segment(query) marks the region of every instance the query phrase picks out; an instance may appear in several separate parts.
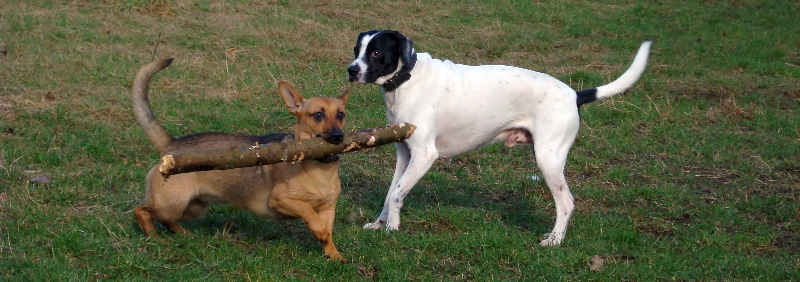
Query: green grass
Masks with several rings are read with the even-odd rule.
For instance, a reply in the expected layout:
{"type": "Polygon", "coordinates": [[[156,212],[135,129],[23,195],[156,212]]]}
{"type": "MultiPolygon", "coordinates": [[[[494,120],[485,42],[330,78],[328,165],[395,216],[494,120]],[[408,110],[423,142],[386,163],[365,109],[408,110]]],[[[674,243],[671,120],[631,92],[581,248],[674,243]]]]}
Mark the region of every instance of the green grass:
{"type": "Polygon", "coordinates": [[[800,5],[786,1],[627,1],[539,3],[535,1],[418,1],[321,3],[314,1],[181,1],[151,0],[54,2],[0,0],[0,280],[289,280],[611,280],[797,280],[800,275],[800,188],[800,5]],[[131,212],[144,193],[144,172],[157,163],[157,154],[130,112],[129,87],[136,69],[155,58],[176,57],[176,61],[151,82],[151,102],[158,118],[175,136],[208,131],[256,134],[290,131],[294,120],[277,95],[277,80],[288,80],[307,96],[335,96],[350,85],[354,88],[348,107],[349,128],[373,127],[385,124],[383,102],[376,85],[351,85],[344,79],[355,39],[360,31],[386,28],[399,30],[414,41],[416,50],[465,64],[510,64],[548,73],[581,90],[610,82],[628,67],[641,41],[655,40],[647,71],[631,92],[582,108],[582,127],[565,170],[577,204],[565,243],[553,248],[538,247],[538,239],[552,228],[555,207],[544,183],[527,178],[538,174],[531,152],[524,147],[504,148],[499,143],[452,159],[439,160],[405,200],[400,231],[389,234],[360,228],[377,216],[393,172],[394,148],[387,146],[344,156],[341,174],[343,185],[334,237],[348,264],[327,261],[315,239],[300,221],[275,222],[224,206],[214,206],[206,217],[184,223],[195,234],[191,237],[164,235],[166,244],[144,237],[131,212]],[[597,254],[606,260],[600,272],[591,271],[587,263],[597,254]],[[235,58],[225,56],[230,48],[237,50],[235,58]]]}

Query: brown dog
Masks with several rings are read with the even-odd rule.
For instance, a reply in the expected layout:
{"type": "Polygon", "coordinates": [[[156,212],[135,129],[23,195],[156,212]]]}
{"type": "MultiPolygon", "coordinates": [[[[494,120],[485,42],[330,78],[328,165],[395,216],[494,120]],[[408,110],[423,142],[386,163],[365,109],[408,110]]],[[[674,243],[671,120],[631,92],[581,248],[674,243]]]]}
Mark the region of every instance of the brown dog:
{"type": "MultiPolygon", "coordinates": [[[[338,158],[334,157],[324,159],[309,159],[294,163],[282,163],[254,167],[186,173],[163,177],[155,165],[146,176],[146,194],[142,205],[135,208],[134,213],[141,228],[148,236],[157,236],[153,220],[163,223],[171,231],[177,233],[188,233],[177,221],[201,217],[211,203],[229,203],[235,207],[248,210],[260,216],[276,219],[302,218],[321,244],[327,257],[345,262],[333,243],[332,234],[336,203],[341,189],[338,158]]],[[[155,118],[149,104],[147,92],[149,80],[156,73],[171,64],[172,58],[150,63],[139,70],[134,80],[132,94],[134,112],[138,122],[144,127],[146,134],[162,156],[169,151],[238,146],[250,146],[283,140],[289,134],[276,134],[264,136],[244,136],[221,133],[203,133],[177,138],[172,137],[155,118]]],[[[294,140],[299,140],[320,137],[330,143],[337,144],[343,141],[343,133],[345,105],[350,92],[349,88],[338,98],[321,97],[305,99],[288,83],[281,81],[278,85],[280,94],[293,114],[298,118],[295,128],[294,140]]]]}

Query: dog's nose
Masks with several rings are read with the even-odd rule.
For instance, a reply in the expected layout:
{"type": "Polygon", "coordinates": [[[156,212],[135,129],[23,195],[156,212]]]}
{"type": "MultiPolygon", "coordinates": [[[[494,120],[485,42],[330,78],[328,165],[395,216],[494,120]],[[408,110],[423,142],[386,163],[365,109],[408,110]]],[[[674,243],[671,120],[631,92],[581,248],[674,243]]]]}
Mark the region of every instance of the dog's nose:
{"type": "Polygon", "coordinates": [[[347,69],[349,82],[352,82],[357,79],[356,78],[360,70],[360,68],[356,65],[355,64],[350,66],[347,69]]]}
{"type": "Polygon", "coordinates": [[[344,136],[344,132],[340,129],[334,129],[328,134],[327,138],[322,138],[327,142],[333,144],[339,144],[343,142],[344,136]]]}

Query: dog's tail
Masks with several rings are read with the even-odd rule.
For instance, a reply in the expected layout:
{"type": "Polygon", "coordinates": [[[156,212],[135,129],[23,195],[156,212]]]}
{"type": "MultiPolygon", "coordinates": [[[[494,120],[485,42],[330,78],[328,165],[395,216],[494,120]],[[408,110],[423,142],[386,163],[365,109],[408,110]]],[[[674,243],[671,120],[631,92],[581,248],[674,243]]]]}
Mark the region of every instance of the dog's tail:
{"type": "Polygon", "coordinates": [[[148,85],[150,80],[154,74],[170,65],[174,59],[171,58],[152,62],[139,69],[134,79],[132,89],[131,95],[133,102],[133,108],[134,114],[137,120],[144,128],[146,135],[155,146],[161,156],[165,154],[174,138],[156,119],[150,107],[148,96],[148,85]]]}
{"type": "Polygon", "coordinates": [[[644,71],[647,64],[647,62],[651,41],[646,41],[640,47],[629,69],[625,72],[616,80],[608,84],[592,89],[577,91],[577,106],[579,107],[583,104],[589,103],[598,100],[607,98],[623,92],[633,86],[638,80],[644,71]]]}

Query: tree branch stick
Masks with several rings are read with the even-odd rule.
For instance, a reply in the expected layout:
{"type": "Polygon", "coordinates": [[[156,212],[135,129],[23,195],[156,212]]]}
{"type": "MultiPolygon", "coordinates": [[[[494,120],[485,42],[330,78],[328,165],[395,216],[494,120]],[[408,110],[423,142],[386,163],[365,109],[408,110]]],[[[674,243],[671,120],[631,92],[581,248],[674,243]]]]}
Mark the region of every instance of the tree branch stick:
{"type": "Polygon", "coordinates": [[[321,138],[315,138],[297,141],[289,141],[266,144],[255,144],[251,147],[230,147],[201,150],[170,152],[163,156],[158,170],[165,176],[182,173],[210,170],[219,170],[273,164],[283,162],[298,162],[309,158],[314,159],[375,147],[404,140],[411,136],[416,127],[408,122],[354,132],[346,133],[343,143],[336,145],[328,143],[321,138]]]}

